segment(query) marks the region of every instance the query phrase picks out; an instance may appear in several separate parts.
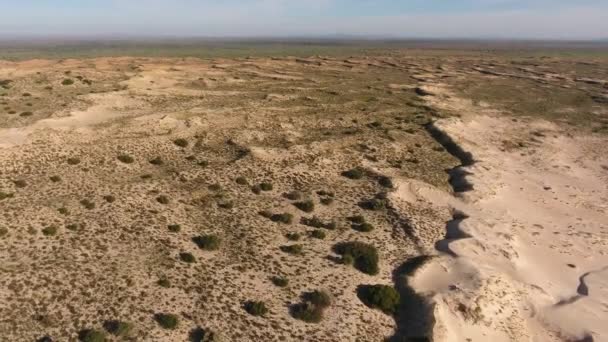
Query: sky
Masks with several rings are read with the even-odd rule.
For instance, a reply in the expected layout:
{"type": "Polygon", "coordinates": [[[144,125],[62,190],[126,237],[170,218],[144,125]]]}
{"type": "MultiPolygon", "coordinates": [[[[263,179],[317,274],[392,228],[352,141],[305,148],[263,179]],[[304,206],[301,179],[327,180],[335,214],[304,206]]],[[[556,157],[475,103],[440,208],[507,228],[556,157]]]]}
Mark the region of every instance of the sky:
{"type": "Polygon", "coordinates": [[[0,0],[0,37],[40,36],[107,37],[316,37],[351,36],[404,38],[483,38],[524,39],[608,39],[608,0],[225,0],[0,0]]]}

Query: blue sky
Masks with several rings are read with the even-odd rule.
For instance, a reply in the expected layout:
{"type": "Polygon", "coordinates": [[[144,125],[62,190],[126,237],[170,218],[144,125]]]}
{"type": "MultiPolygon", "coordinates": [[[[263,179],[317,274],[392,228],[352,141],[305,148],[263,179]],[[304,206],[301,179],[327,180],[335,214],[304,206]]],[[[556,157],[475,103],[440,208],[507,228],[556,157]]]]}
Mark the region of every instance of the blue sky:
{"type": "Polygon", "coordinates": [[[417,38],[534,38],[579,39],[608,38],[608,0],[298,0],[65,0],[0,0],[0,36],[23,35],[52,36],[184,36],[311,36],[360,35],[417,38]]]}

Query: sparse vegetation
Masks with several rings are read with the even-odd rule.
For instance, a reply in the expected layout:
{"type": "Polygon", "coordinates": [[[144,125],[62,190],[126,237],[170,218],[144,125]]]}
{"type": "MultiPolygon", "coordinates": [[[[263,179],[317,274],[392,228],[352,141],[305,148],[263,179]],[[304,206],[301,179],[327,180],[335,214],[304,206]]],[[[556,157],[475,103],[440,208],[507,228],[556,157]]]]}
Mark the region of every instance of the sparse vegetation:
{"type": "Polygon", "coordinates": [[[170,232],[177,233],[181,231],[181,225],[177,224],[171,224],[173,225],[168,225],[167,227],[170,232]]]}
{"type": "Polygon", "coordinates": [[[122,153],[124,154],[119,154],[117,157],[117,159],[121,162],[126,164],[130,164],[134,162],[134,158],[132,156],[122,153]]]}
{"type": "Polygon", "coordinates": [[[326,292],[315,290],[315,291],[304,293],[302,297],[303,302],[292,307],[291,312],[293,317],[309,323],[320,323],[323,317],[324,310],[331,305],[331,301],[330,297],[326,292]]]}
{"type": "Polygon", "coordinates": [[[164,163],[163,159],[160,157],[155,157],[149,161],[150,164],[158,166],[163,165],[164,163]]]}
{"type": "Polygon", "coordinates": [[[244,305],[244,307],[245,311],[251,315],[256,316],[263,316],[267,314],[269,310],[267,308],[264,302],[260,301],[247,301],[244,305]]]}
{"type": "Polygon", "coordinates": [[[365,174],[363,169],[359,168],[354,168],[343,172],[342,175],[347,178],[351,179],[356,180],[362,179],[364,175],[365,174]]]}
{"type": "Polygon", "coordinates": [[[198,236],[193,238],[193,242],[201,249],[209,251],[213,251],[219,249],[221,243],[220,238],[216,235],[201,235],[203,236],[198,236]]]}
{"type": "Polygon", "coordinates": [[[77,165],[81,163],[79,162],[81,162],[79,158],[75,157],[71,157],[67,159],[67,163],[70,165],[77,165]]]}
{"type": "Polygon", "coordinates": [[[56,176],[51,176],[50,179],[52,182],[56,183],[61,181],[62,180],[60,176],[58,176],[54,175],[56,176]]]}
{"type": "Polygon", "coordinates": [[[105,330],[111,334],[117,336],[125,337],[126,336],[131,332],[133,327],[131,323],[126,322],[118,320],[111,320],[110,321],[106,321],[103,325],[105,330]]]}
{"type": "Polygon", "coordinates": [[[187,147],[189,144],[187,140],[183,138],[178,138],[173,141],[175,145],[183,148],[187,147]]]}
{"type": "Polygon", "coordinates": [[[165,205],[169,204],[170,201],[168,197],[164,195],[161,195],[156,198],[156,199],[158,203],[165,205]]]}
{"type": "Polygon", "coordinates": [[[322,230],[317,229],[310,232],[310,236],[317,239],[325,239],[326,237],[326,233],[322,230]]]}
{"type": "Polygon", "coordinates": [[[91,329],[87,329],[82,331],[79,333],[79,340],[82,342],[105,342],[106,340],[106,336],[104,332],[99,330],[91,329]]]}
{"type": "Polygon", "coordinates": [[[397,310],[400,303],[400,294],[396,291],[394,287],[386,285],[369,285],[367,286],[360,286],[357,291],[357,294],[361,301],[369,307],[378,309],[388,314],[394,314],[397,310]]]}
{"type": "Polygon", "coordinates": [[[53,236],[57,235],[58,231],[58,230],[57,226],[53,225],[52,225],[42,229],[42,231],[43,235],[48,236],[53,236]]]}
{"type": "Polygon", "coordinates": [[[65,79],[60,83],[65,86],[72,85],[74,84],[74,81],[71,79],[65,79]]]}
{"type": "Polygon", "coordinates": [[[357,241],[353,242],[347,242],[336,244],[333,249],[338,254],[345,258],[348,256],[348,258],[353,260],[353,265],[360,271],[367,274],[374,275],[379,272],[378,264],[379,260],[377,249],[373,246],[369,244],[357,241]]]}
{"type": "Polygon", "coordinates": [[[163,313],[159,313],[154,315],[154,317],[156,321],[161,327],[165,329],[172,330],[177,328],[179,324],[179,319],[176,315],[172,314],[163,313]]]}
{"type": "Polygon", "coordinates": [[[280,248],[283,252],[294,255],[299,255],[303,254],[303,246],[299,244],[294,244],[296,245],[289,245],[281,246],[280,248]]]}
{"type": "Polygon", "coordinates": [[[115,196],[111,195],[107,195],[103,196],[103,199],[108,203],[114,203],[116,199],[115,196]]]}
{"type": "Polygon", "coordinates": [[[259,188],[263,191],[267,191],[266,192],[274,190],[273,189],[273,185],[271,183],[267,182],[264,182],[259,184],[259,188]]]}
{"type": "Polygon", "coordinates": [[[94,209],[96,206],[94,202],[93,202],[88,199],[84,199],[80,201],[81,205],[87,209],[90,210],[94,209]]]}
{"type": "Polygon", "coordinates": [[[179,254],[179,256],[180,260],[186,263],[195,263],[196,261],[195,257],[190,253],[186,252],[183,252],[179,254]]]}
{"type": "Polygon", "coordinates": [[[286,277],[278,276],[273,276],[271,279],[272,282],[275,286],[280,287],[287,287],[289,282],[289,281],[286,277]]]}
{"type": "Polygon", "coordinates": [[[280,214],[273,214],[270,216],[270,220],[274,222],[286,224],[291,224],[293,220],[293,215],[289,213],[284,213],[280,214]]]}
{"type": "Polygon", "coordinates": [[[314,202],[311,200],[305,200],[307,201],[302,201],[294,203],[294,206],[299,209],[307,213],[310,213],[314,211],[315,207],[314,202]]]}

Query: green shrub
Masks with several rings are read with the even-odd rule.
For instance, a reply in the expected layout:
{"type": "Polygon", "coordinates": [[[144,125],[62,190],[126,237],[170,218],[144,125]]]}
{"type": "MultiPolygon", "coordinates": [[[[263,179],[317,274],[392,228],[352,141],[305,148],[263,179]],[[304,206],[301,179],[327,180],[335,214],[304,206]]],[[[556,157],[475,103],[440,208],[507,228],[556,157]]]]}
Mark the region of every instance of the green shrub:
{"type": "Polygon", "coordinates": [[[317,290],[314,291],[306,293],[303,295],[303,299],[308,302],[310,302],[315,305],[324,308],[329,307],[331,304],[331,300],[330,296],[326,292],[317,290]]]}
{"type": "Polygon", "coordinates": [[[98,330],[92,329],[88,329],[81,331],[79,334],[79,340],[83,342],[104,342],[106,341],[106,337],[104,332],[98,330]]]}
{"type": "Polygon", "coordinates": [[[359,203],[359,206],[364,209],[374,211],[378,211],[383,209],[386,207],[387,203],[385,199],[373,198],[375,199],[366,200],[359,203]]]}
{"type": "Polygon", "coordinates": [[[43,235],[48,236],[54,236],[57,234],[58,230],[57,226],[52,225],[42,229],[42,231],[43,235]]]}
{"type": "Polygon", "coordinates": [[[280,249],[282,251],[289,254],[296,255],[301,255],[303,252],[303,246],[299,244],[294,244],[296,245],[289,245],[281,246],[280,249]]]}
{"type": "Polygon", "coordinates": [[[111,334],[118,336],[125,336],[129,334],[133,328],[131,324],[127,322],[116,320],[111,320],[110,321],[106,321],[103,325],[105,330],[109,332],[111,334]]]}
{"type": "Polygon", "coordinates": [[[379,184],[384,187],[389,188],[393,188],[394,186],[392,180],[388,177],[385,176],[381,176],[378,180],[379,184]]]}
{"type": "Polygon", "coordinates": [[[19,188],[23,188],[27,186],[27,182],[24,180],[14,180],[13,182],[16,187],[19,188]]]}
{"type": "Polygon", "coordinates": [[[293,306],[291,312],[293,317],[309,323],[319,323],[322,319],[324,310],[331,305],[331,299],[327,292],[316,290],[311,292],[305,293],[302,296],[303,303],[293,306]]]}
{"type": "Polygon", "coordinates": [[[302,201],[294,203],[294,206],[299,209],[305,212],[310,213],[314,211],[315,206],[313,201],[311,200],[305,200],[307,201],[302,201]]]}
{"type": "Polygon", "coordinates": [[[299,241],[301,237],[302,236],[298,233],[291,232],[286,234],[287,239],[291,241],[299,241]]]}
{"type": "Polygon", "coordinates": [[[270,218],[270,220],[274,222],[287,224],[291,224],[293,220],[293,215],[289,213],[284,213],[280,214],[273,214],[270,218]]]}
{"type": "Polygon", "coordinates": [[[164,195],[161,195],[156,198],[156,199],[158,203],[165,205],[169,204],[169,202],[170,202],[168,197],[164,195]]]}
{"type": "Polygon", "coordinates": [[[13,198],[14,196],[15,195],[11,193],[7,193],[0,191],[0,200],[8,199],[9,198],[13,198]]]}
{"type": "Polygon", "coordinates": [[[332,204],[334,200],[332,197],[324,197],[320,199],[320,203],[327,206],[332,204]]]}
{"type": "Polygon", "coordinates": [[[81,163],[79,162],[81,162],[79,158],[75,157],[71,157],[67,159],[67,163],[70,165],[76,165],[81,163]]]}
{"type": "Polygon", "coordinates": [[[183,252],[179,254],[179,256],[180,260],[187,263],[192,263],[196,262],[196,260],[194,256],[190,253],[186,252],[183,252]]]}
{"type": "Polygon", "coordinates": [[[172,314],[159,313],[154,315],[154,317],[156,321],[162,328],[171,330],[176,329],[179,323],[179,320],[177,316],[172,314]]]}
{"type": "Polygon", "coordinates": [[[311,218],[301,217],[300,223],[307,226],[315,228],[324,228],[330,230],[335,230],[337,226],[335,222],[329,222],[325,223],[319,218],[315,216],[311,218]]]}
{"type": "Polygon", "coordinates": [[[343,176],[350,179],[357,180],[362,179],[364,175],[364,170],[360,168],[357,167],[350,170],[346,171],[343,172],[342,175],[343,176]]]}
{"type": "Polygon", "coordinates": [[[215,332],[208,329],[204,329],[197,327],[190,332],[189,337],[189,342],[222,342],[224,341],[221,335],[215,332]]]}
{"type": "Polygon", "coordinates": [[[219,237],[216,235],[203,235],[201,236],[195,237],[194,236],[193,241],[199,248],[204,250],[211,251],[219,249],[221,241],[219,237]]]}
{"type": "Polygon", "coordinates": [[[168,225],[167,227],[170,232],[177,233],[181,231],[181,225],[177,224],[171,224],[173,225],[168,225]]]}
{"type": "Polygon", "coordinates": [[[352,227],[355,230],[361,232],[370,232],[374,230],[374,226],[372,224],[365,222],[361,224],[353,224],[352,227]]]}
{"type": "Polygon", "coordinates": [[[357,295],[364,304],[372,308],[378,309],[389,314],[394,314],[398,309],[400,302],[400,294],[392,286],[382,285],[369,285],[365,286],[360,286],[357,291],[357,295]]]}
{"type": "Polygon", "coordinates": [[[121,162],[126,164],[130,164],[134,162],[134,158],[127,154],[121,154],[117,156],[117,159],[121,162]]]}
{"type": "Polygon", "coordinates": [[[273,276],[271,279],[272,282],[275,286],[280,287],[284,287],[288,286],[289,281],[286,277],[278,276],[273,276]]]}
{"type": "Polygon", "coordinates": [[[164,288],[169,288],[171,287],[171,283],[169,279],[165,277],[161,277],[157,282],[158,285],[164,288]]]}
{"type": "Polygon", "coordinates": [[[176,145],[183,148],[187,147],[189,144],[187,140],[182,138],[178,138],[173,141],[175,145],[176,145]]]}
{"type": "Polygon", "coordinates": [[[362,224],[366,222],[366,221],[364,217],[360,215],[356,215],[356,216],[349,217],[348,220],[349,220],[354,224],[362,224]]]}
{"type": "Polygon", "coordinates": [[[314,230],[310,233],[311,237],[318,239],[325,239],[326,235],[326,233],[324,231],[317,229],[315,230],[314,230]]]}
{"type": "Polygon", "coordinates": [[[87,199],[84,199],[80,201],[81,205],[83,205],[86,209],[91,210],[95,208],[95,203],[87,199]]]}
{"type": "Polygon", "coordinates": [[[69,215],[69,211],[68,209],[64,207],[60,207],[59,209],[58,207],[58,212],[63,215],[69,215]]]}
{"type": "Polygon", "coordinates": [[[155,158],[150,160],[149,163],[153,165],[159,166],[164,164],[164,162],[162,158],[160,157],[155,157],[155,158]]]}
{"type": "Polygon", "coordinates": [[[379,272],[378,263],[379,259],[377,250],[374,246],[358,241],[353,242],[345,242],[337,244],[333,248],[336,253],[343,256],[350,255],[354,261],[355,268],[364,273],[374,275],[379,272]]]}
{"type": "Polygon", "coordinates": [[[0,237],[6,236],[8,233],[9,232],[7,228],[3,227],[0,227],[0,237]]]}
{"type": "Polygon", "coordinates": [[[264,302],[260,301],[247,301],[244,305],[244,307],[245,311],[254,316],[263,316],[267,314],[268,310],[264,302]]]}
{"type": "Polygon", "coordinates": [[[267,182],[263,182],[262,184],[261,182],[259,186],[262,191],[272,191],[273,189],[273,185],[271,183],[267,182]]]}
{"type": "Polygon", "coordinates": [[[248,182],[246,178],[244,177],[237,177],[235,181],[237,184],[242,185],[248,185],[248,182]]]}
{"type": "Polygon", "coordinates": [[[111,203],[115,202],[116,198],[112,195],[107,195],[103,196],[103,198],[107,203],[111,203]]]}
{"type": "Polygon", "coordinates": [[[33,115],[33,112],[29,111],[25,111],[21,113],[18,115],[21,117],[28,117],[33,115]]]}
{"type": "Polygon", "coordinates": [[[52,182],[56,183],[61,181],[61,177],[59,176],[51,176],[50,179],[52,182]]]}
{"type": "Polygon", "coordinates": [[[293,201],[300,200],[302,197],[302,193],[298,191],[291,191],[291,192],[283,194],[283,197],[293,201]]]}
{"type": "Polygon", "coordinates": [[[74,84],[74,81],[71,79],[65,79],[60,83],[65,86],[72,85],[74,84]]]}

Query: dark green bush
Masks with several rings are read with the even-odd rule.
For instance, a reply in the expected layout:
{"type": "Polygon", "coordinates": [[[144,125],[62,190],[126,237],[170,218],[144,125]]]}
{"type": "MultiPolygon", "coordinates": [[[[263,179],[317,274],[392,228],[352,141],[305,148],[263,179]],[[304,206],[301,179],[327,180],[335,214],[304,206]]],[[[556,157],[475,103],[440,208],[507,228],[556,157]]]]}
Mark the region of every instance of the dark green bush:
{"type": "Polygon", "coordinates": [[[173,141],[175,145],[176,145],[183,148],[187,147],[189,143],[188,142],[187,140],[182,138],[178,138],[173,141]]]}
{"type": "Polygon", "coordinates": [[[378,180],[379,184],[384,187],[389,188],[393,188],[394,186],[392,180],[388,177],[385,176],[381,176],[378,180]]]}
{"type": "Polygon", "coordinates": [[[324,228],[329,230],[333,230],[336,229],[336,223],[332,221],[333,222],[326,222],[328,223],[323,222],[319,217],[313,216],[312,218],[308,218],[304,217],[301,218],[300,223],[307,226],[315,228],[324,228]]]}
{"type": "Polygon", "coordinates": [[[357,180],[362,179],[364,175],[365,174],[363,169],[357,167],[350,170],[346,171],[343,172],[342,175],[343,176],[350,179],[357,180]]]}
{"type": "Polygon", "coordinates": [[[79,334],[79,340],[82,342],[104,342],[106,341],[106,337],[104,332],[98,330],[92,329],[85,329],[87,330],[82,330],[79,334]]]}
{"type": "Polygon", "coordinates": [[[298,233],[291,232],[286,234],[287,239],[291,241],[299,241],[301,237],[302,236],[298,233]]]}
{"type": "Polygon", "coordinates": [[[398,309],[400,302],[400,294],[392,286],[382,285],[369,285],[365,286],[360,286],[357,291],[357,295],[364,304],[372,308],[375,308],[389,314],[394,314],[398,309]]]}
{"type": "Polygon", "coordinates": [[[374,230],[374,226],[372,224],[365,222],[361,224],[354,224],[353,222],[352,228],[357,231],[362,232],[370,232],[374,230]]]}
{"type": "Polygon", "coordinates": [[[130,164],[134,162],[134,158],[127,154],[119,154],[117,157],[117,159],[121,162],[126,164],[130,164]]]}
{"type": "Polygon", "coordinates": [[[311,200],[305,200],[307,201],[302,201],[294,203],[294,206],[299,209],[305,212],[310,213],[314,211],[315,206],[313,201],[311,200]]]}
{"type": "Polygon", "coordinates": [[[270,220],[274,222],[287,224],[291,224],[293,220],[293,215],[289,213],[284,213],[280,214],[273,214],[270,218],[270,220]]]}
{"type": "Polygon", "coordinates": [[[162,158],[160,157],[155,157],[155,158],[150,160],[149,163],[153,165],[159,166],[164,164],[164,162],[162,158]]]}
{"type": "Polygon", "coordinates": [[[74,84],[74,81],[71,79],[65,79],[60,83],[65,86],[74,84]]]}
{"type": "Polygon", "coordinates": [[[300,200],[302,197],[302,193],[298,191],[291,191],[291,192],[283,194],[283,198],[284,197],[290,200],[297,201],[295,200],[300,200]]]}
{"type": "Polygon", "coordinates": [[[367,274],[374,275],[379,272],[378,263],[379,259],[377,251],[374,246],[362,242],[357,241],[353,242],[345,242],[337,244],[333,248],[336,253],[345,257],[348,255],[354,260],[354,266],[360,271],[367,274]]]}
{"type": "Polygon", "coordinates": [[[272,191],[273,189],[273,185],[271,183],[267,182],[262,182],[264,183],[260,183],[259,186],[262,191],[272,191]]]}
{"type": "Polygon", "coordinates": [[[57,234],[58,230],[57,226],[52,225],[42,229],[42,231],[43,235],[48,236],[54,236],[57,234]]]}
{"type": "Polygon", "coordinates": [[[203,236],[198,236],[193,238],[193,242],[201,249],[209,251],[211,251],[219,249],[221,243],[220,238],[216,235],[201,235],[203,236]]]}
{"type": "Polygon", "coordinates": [[[162,196],[158,196],[156,199],[158,203],[166,205],[170,202],[168,197],[164,195],[160,195],[162,196]]]}
{"type": "Polygon", "coordinates": [[[297,245],[289,245],[281,246],[280,249],[282,251],[289,254],[296,255],[301,255],[303,252],[303,246],[299,244],[295,244],[297,245]]]}
{"type": "Polygon", "coordinates": [[[21,117],[28,117],[33,115],[33,112],[29,111],[25,111],[21,113],[18,115],[21,117]]]}
{"type": "Polygon", "coordinates": [[[272,282],[275,286],[280,287],[285,287],[288,285],[289,281],[286,277],[278,276],[273,276],[271,279],[272,282]]]}
{"type": "Polygon", "coordinates": [[[189,337],[189,342],[222,342],[224,341],[220,334],[215,332],[208,329],[204,329],[197,327],[190,332],[189,337]]]}
{"type": "Polygon", "coordinates": [[[387,203],[385,199],[373,198],[375,199],[366,200],[359,203],[359,206],[364,209],[374,211],[378,211],[386,208],[387,203]]]}
{"type": "Polygon", "coordinates": [[[0,191],[0,200],[8,199],[9,198],[13,198],[14,196],[15,195],[11,193],[7,193],[0,191]]]}
{"type": "Polygon", "coordinates": [[[59,209],[58,207],[58,212],[63,215],[69,215],[69,211],[68,209],[64,207],[60,207],[59,209]]]}
{"type": "Polygon", "coordinates": [[[179,323],[179,318],[175,315],[171,314],[159,313],[154,315],[154,317],[157,322],[162,328],[171,330],[176,329],[179,323]]]}
{"type": "Polygon", "coordinates": [[[76,165],[80,163],[81,162],[79,158],[75,157],[71,157],[67,159],[67,163],[70,165],[76,165]]]}
{"type": "Polygon", "coordinates": [[[330,297],[326,292],[315,290],[315,291],[304,293],[302,297],[303,302],[292,307],[291,312],[293,317],[309,323],[319,323],[322,319],[324,310],[331,305],[331,301],[330,297]]]}
{"type": "Polygon", "coordinates": [[[83,205],[86,209],[91,210],[95,208],[95,203],[87,199],[84,199],[80,201],[81,205],[83,205]]]}
{"type": "Polygon", "coordinates": [[[317,229],[315,230],[314,230],[310,233],[311,237],[318,239],[325,239],[326,235],[326,233],[324,231],[317,229]]]}
{"type": "Polygon", "coordinates": [[[116,198],[112,195],[107,195],[103,196],[103,198],[107,203],[111,203],[115,202],[116,198]]]}
{"type": "Polygon", "coordinates": [[[320,203],[327,206],[332,204],[334,201],[335,200],[331,197],[324,197],[320,199],[320,203]]]}
{"type": "Polygon", "coordinates": [[[244,177],[237,177],[235,181],[237,184],[242,185],[248,185],[248,182],[246,178],[244,177]]]}
{"type": "Polygon", "coordinates": [[[105,322],[104,323],[103,325],[105,330],[109,332],[111,334],[118,336],[125,336],[129,334],[133,328],[131,324],[127,322],[116,320],[110,320],[105,322]]]}
{"type": "Polygon", "coordinates": [[[180,232],[181,228],[181,225],[177,224],[171,224],[173,225],[168,225],[167,227],[169,231],[175,233],[180,232]]]}
{"type": "Polygon", "coordinates": [[[187,263],[194,263],[196,260],[194,256],[190,253],[186,252],[183,252],[179,254],[179,256],[180,260],[187,263]]]}
{"type": "Polygon", "coordinates": [[[268,310],[264,302],[260,301],[247,301],[244,305],[244,309],[250,314],[254,316],[263,316],[268,313],[268,310]]]}
{"type": "Polygon", "coordinates": [[[161,277],[157,282],[158,285],[164,288],[169,288],[171,287],[171,283],[169,279],[165,277],[161,277]]]}

